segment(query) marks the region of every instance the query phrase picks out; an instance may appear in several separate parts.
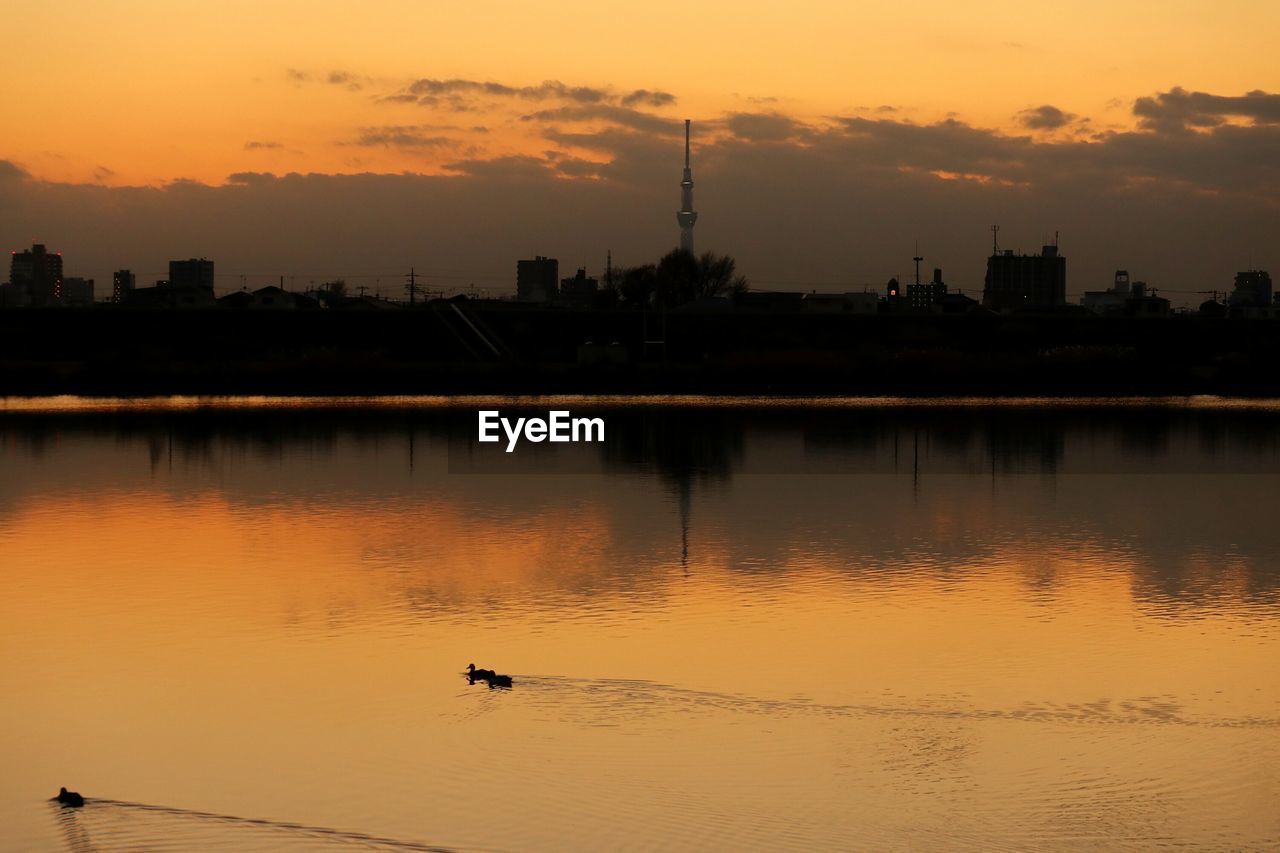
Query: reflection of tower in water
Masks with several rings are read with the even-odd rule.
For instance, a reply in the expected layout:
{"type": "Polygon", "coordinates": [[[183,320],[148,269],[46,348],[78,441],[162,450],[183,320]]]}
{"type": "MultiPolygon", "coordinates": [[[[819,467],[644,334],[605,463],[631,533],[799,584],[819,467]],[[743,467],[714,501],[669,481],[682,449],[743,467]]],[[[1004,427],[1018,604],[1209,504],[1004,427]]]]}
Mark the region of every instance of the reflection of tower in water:
{"type": "Polygon", "coordinates": [[[691,509],[692,485],[691,477],[686,476],[681,478],[678,484],[679,498],[679,506],[682,541],[681,564],[687,575],[688,569],[689,547],[689,532],[691,509]]]}

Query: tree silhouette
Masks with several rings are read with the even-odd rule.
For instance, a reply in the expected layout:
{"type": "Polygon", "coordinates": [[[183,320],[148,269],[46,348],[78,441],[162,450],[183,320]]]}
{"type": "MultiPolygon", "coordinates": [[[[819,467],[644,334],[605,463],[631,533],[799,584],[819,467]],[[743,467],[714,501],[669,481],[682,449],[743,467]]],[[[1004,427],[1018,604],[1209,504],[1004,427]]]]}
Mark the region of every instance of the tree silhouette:
{"type": "Polygon", "coordinates": [[[702,298],[730,296],[747,290],[747,283],[744,277],[736,274],[736,262],[731,256],[714,254],[709,252],[696,257],[690,252],[677,249],[666,254],[657,264],[656,271],[658,297],[668,306],[679,306],[702,298]]]}
{"type": "Polygon", "coordinates": [[[649,304],[656,290],[657,282],[657,267],[653,264],[646,264],[621,271],[621,275],[615,274],[615,278],[618,282],[619,295],[622,301],[631,304],[649,304]]]}
{"type": "Polygon", "coordinates": [[[736,272],[736,261],[730,256],[707,253],[697,256],[678,248],[667,253],[655,264],[647,264],[614,271],[614,287],[621,302],[631,305],[650,305],[654,307],[674,307],[703,298],[732,296],[747,291],[747,280],[736,272]]]}

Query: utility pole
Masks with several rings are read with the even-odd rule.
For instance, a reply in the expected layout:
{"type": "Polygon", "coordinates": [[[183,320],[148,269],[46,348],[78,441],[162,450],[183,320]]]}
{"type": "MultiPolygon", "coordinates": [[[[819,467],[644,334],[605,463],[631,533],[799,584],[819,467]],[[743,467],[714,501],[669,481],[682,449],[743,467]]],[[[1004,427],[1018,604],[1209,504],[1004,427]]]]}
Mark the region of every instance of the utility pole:
{"type": "Polygon", "coordinates": [[[408,279],[409,283],[407,287],[410,299],[409,301],[410,307],[414,307],[416,300],[416,274],[415,269],[411,266],[411,272],[405,277],[408,279]]]}

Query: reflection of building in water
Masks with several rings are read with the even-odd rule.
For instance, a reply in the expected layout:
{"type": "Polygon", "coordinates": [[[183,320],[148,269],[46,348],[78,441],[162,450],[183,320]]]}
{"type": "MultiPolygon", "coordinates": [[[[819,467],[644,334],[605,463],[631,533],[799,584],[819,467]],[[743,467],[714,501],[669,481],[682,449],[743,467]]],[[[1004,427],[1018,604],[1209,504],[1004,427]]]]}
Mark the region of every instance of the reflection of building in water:
{"type": "Polygon", "coordinates": [[[677,409],[664,411],[616,412],[610,417],[610,441],[599,445],[607,470],[657,475],[677,499],[681,534],[681,563],[688,568],[693,496],[696,486],[729,482],[735,468],[741,465],[744,451],[744,421],[739,412],[721,409],[677,409]]]}

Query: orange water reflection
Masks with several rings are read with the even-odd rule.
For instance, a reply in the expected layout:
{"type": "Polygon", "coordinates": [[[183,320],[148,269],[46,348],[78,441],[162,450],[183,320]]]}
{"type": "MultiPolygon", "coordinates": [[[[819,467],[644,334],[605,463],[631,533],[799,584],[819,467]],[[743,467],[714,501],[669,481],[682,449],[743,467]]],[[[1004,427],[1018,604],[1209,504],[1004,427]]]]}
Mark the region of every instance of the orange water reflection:
{"type": "MultiPolygon", "coordinates": [[[[1248,537],[1269,515],[1264,485],[1231,478],[1058,477],[964,478],[753,476],[687,481],[683,493],[663,474],[515,478],[448,476],[443,444],[420,443],[412,476],[395,441],[285,444],[280,453],[242,453],[226,444],[155,466],[144,442],[70,434],[55,449],[9,456],[0,522],[0,728],[13,734],[1,747],[0,812],[13,846],[40,846],[62,836],[33,800],[63,783],[100,796],[466,847],[555,849],[619,845],[743,848],[1075,847],[1107,840],[1175,838],[1196,847],[1264,847],[1277,834],[1280,614],[1274,594],[1275,537],[1248,537]],[[516,690],[470,688],[458,673],[470,661],[516,673],[516,690]],[[1113,526],[1120,507],[1149,509],[1113,526]]],[[[243,828],[106,806],[77,814],[75,828],[102,850],[172,843],[239,850],[301,842],[284,829],[261,839],[243,828]]]]}

